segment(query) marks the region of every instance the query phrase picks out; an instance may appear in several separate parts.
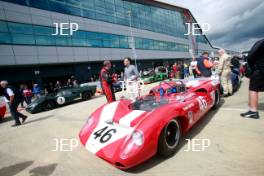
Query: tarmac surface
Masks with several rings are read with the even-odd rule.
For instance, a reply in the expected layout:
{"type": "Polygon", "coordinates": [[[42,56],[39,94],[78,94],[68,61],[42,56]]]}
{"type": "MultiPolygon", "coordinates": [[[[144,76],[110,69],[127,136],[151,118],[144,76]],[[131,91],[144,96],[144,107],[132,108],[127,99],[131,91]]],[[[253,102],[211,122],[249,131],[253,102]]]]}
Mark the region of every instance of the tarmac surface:
{"type": "MultiPolygon", "coordinates": [[[[214,111],[210,111],[202,120],[198,122],[184,138],[189,139],[196,142],[195,150],[201,150],[201,141],[210,140],[210,146],[201,151],[187,151],[190,143],[185,140],[181,141],[181,146],[177,153],[171,158],[165,159],[156,156],[137,167],[123,172],[90,153],[79,143],[77,147],[75,145],[78,140],[78,134],[80,130],[85,123],[90,113],[101,105],[106,102],[105,96],[95,97],[91,100],[77,103],[66,106],[50,111],[32,115],[25,112],[29,117],[25,124],[16,128],[12,128],[13,120],[9,117],[5,118],[4,122],[0,126],[0,176],[77,176],[118,176],[137,175],[154,176],[159,175],[202,176],[264,176],[264,93],[261,94],[259,103],[260,119],[254,119],[242,118],[239,114],[247,110],[248,79],[244,79],[241,88],[232,97],[222,98],[220,108],[214,111]],[[64,146],[60,145],[60,150],[55,152],[57,141],[63,142],[64,146]],[[70,149],[68,145],[71,141],[73,145],[72,151],[65,151],[70,149]]],[[[159,83],[155,83],[145,87],[146,92],[154,85],[159,83]]],[[[122,94],[119,92],[117,97],[122,94]]]]}

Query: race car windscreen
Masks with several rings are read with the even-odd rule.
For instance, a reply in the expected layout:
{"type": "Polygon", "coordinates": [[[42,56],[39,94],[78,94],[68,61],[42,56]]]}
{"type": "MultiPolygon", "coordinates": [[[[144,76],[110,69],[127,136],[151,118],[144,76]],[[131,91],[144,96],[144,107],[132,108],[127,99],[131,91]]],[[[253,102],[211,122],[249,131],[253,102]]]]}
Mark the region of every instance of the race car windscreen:
{"type": "Polygon", "coordinates": [[[168,104],[169,100],[168,99],[164,97],[165,98],[160,98],[157,100],[158,99],[154,96],[151,95],[147,96],[141,99],[136,101],[130,105],[130,109],[135,110],[151,111],[161,106],[168,104]]]}

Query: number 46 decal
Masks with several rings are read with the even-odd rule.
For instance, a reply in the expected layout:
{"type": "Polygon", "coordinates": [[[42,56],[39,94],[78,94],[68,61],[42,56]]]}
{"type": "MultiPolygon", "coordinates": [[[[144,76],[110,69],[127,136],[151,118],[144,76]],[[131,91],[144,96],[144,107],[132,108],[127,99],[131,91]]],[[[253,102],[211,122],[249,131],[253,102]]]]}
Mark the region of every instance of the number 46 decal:
{"type": "Polygon", "coordinates": [[[97,139],[99,136],[100,140],[99,138],[100,143],[104,143],[108,141],[112,138],[112,134],[115,133],[116,133],[117,130],[115,129],[111,129],[107,130],[109,126],[107,126],[103,128],[96,131],[96,133],[95,131],[93,135],[95,136],[94,139],[97,139]]]}

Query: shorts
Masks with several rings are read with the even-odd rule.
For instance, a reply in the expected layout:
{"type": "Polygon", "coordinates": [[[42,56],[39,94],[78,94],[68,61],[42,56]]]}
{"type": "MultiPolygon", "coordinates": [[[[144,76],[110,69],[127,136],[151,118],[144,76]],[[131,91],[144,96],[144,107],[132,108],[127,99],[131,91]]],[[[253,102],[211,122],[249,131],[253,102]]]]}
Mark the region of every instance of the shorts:
{"type": "Polygon", "coordinates": [[[250,77],[249,90],[251,91],[260,92],[264,92],[264,73],[263,75],[260,71],[256,70],[258,71],[254,71],[253,73],[250,77]]]}

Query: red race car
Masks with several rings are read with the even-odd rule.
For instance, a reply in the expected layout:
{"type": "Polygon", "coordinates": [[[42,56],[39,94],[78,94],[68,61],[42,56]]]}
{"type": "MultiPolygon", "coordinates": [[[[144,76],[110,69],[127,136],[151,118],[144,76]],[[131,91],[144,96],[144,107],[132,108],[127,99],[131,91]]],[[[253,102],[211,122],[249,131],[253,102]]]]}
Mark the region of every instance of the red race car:
{"type": "Polygon", "coordinates": [[[6,106],[5,99],[2,97],[0,97],[0,123],[3,119],[6,111],[6,106]]]}
{"type": "Polygon", "coordinates": [[[134,102],[125,99],[106,104],[102,106],[93,112],[87,122],[82,129],[79,134],[80,141],[86,148],[89,151],[120,169],[125,169],[130,168],[139,164],[153,156],[157,153],[164,157],[168,157],[172,155],[176,152],[181,136],[185,133],[212,108],[217,107],[220,101],[220,85],[218,81],[207,79],[195,79],[184,82],[179,80],[162,82],[151,90],[148,95],[142,96],[134,102]]]}

